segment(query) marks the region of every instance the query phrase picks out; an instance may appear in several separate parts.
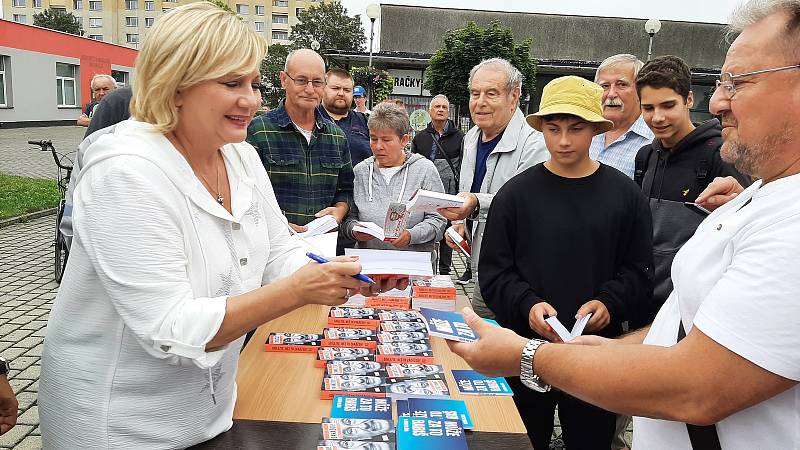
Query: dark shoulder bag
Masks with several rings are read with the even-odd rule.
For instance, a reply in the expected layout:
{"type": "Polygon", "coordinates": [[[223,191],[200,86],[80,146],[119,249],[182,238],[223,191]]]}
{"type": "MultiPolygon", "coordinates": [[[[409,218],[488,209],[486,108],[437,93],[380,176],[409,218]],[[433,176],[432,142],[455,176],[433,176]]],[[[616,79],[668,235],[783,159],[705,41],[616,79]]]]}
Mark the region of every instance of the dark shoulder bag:
{"type": "MultiPolygon", "coordinates": [[[[440,151],[441,151],[445,158],[454,175],[456,186],[460,185],[459,178],[460,180],[459,174],[456,170],[449,156],[446,151],[441,144],[439,137],[437,136],[435,132],[429,132],[435,144],[440,151]]],[[[463,146],[463,139],[462,144],[463,146]]]]}
{"type": "MultiPolygon", "coordinates": [[[[721,450],[721,446],[717,430],[715,425],[700,426],[686,423],[686,425],[689,437],[693,450],[721,450]]],[[[686,335],[682,320],[679,319],[678,340],[679,343],[686,335]]]]}

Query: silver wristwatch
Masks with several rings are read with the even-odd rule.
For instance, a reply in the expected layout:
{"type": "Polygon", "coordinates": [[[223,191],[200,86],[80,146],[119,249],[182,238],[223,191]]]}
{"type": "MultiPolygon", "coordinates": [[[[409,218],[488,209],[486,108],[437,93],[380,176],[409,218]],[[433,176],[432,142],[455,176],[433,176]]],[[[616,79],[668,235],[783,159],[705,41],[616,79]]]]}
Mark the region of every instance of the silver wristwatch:
{"type": "Polygon", "coordinates": [[[521,359],[520,380],[525,386],[535,391],[544,393],[549,391],[551,386],[542,382],[538,375],[534,374],[533,367],[534,357],[535,353],[539,346],[547,342],[547,341],[535,339],[530,339],[523,349],[521,359]]]}

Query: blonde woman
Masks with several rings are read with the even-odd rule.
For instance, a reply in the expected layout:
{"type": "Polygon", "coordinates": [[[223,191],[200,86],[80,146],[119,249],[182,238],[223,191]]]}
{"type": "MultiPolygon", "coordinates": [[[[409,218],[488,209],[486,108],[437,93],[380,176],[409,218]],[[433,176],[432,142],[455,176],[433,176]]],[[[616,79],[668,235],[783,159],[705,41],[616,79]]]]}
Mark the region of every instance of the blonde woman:
{"type": "Polygon", "coordinates": [[[236,16],[204,1],[176,8],[156,21],[139,54],[131,108],[134,119],[121,123],[87,150],[74,194],[74,236],[70,263],[51,313],[43,352],[39,404],[44,448],[135,449],[186,447],[209,439],[231,427],[236,393],[236,367],[244,333],[263,323],[308,303],[339,304],[363,284],[350,276],[359,273],[360,265],[349,260],[324,264],[309,263],[302,250],[289,237],[285,219],[280,213],[271,186],[255,150],[244,141],[248,124],[260,104],[259,65],[266,52],[266,43],[236,16]]]}

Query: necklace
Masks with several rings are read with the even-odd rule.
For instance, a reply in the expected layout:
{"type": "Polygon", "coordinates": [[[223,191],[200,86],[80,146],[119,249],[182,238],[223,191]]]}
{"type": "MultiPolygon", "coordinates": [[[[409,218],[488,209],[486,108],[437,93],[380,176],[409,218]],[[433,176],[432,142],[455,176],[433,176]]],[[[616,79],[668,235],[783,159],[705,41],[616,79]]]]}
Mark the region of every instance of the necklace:
{"type": "MultiPolygon", "coordinates": [[[[184,149],[182,145],[176,145],[176,147],[185,157],[187,162],[193,170],[195,174],[199,176],[201,181],[204,185],[211,193],[216,192],[216,202],[222,206],[224,206],[224,198],[219,188],[220,186],[220,175],[218,158],[215,158],[217,162],[215,165],[216,173],[216,189],[213,189],[203,174],[196,170],[191,162],[188,149],[184,149]]],[[[221,157],[219,149],[217,151],[217,155],[221,157]]]]}

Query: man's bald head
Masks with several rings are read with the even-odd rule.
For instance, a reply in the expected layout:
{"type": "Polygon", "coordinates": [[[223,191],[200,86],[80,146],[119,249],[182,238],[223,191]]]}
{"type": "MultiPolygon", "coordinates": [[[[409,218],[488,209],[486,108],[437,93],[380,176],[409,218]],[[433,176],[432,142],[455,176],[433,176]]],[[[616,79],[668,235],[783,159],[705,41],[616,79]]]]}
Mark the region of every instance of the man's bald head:
{"type": "Polygon", "coordinates": [[[325,71],[325,63],[322,57],[316,52],[310,49],[297,49],[288,54],[285,61],[284,71],[289,72],[292,70],[293,66],[299,66],[305,68],[311,68],[316,65],[323,74],[325,71]]]}

